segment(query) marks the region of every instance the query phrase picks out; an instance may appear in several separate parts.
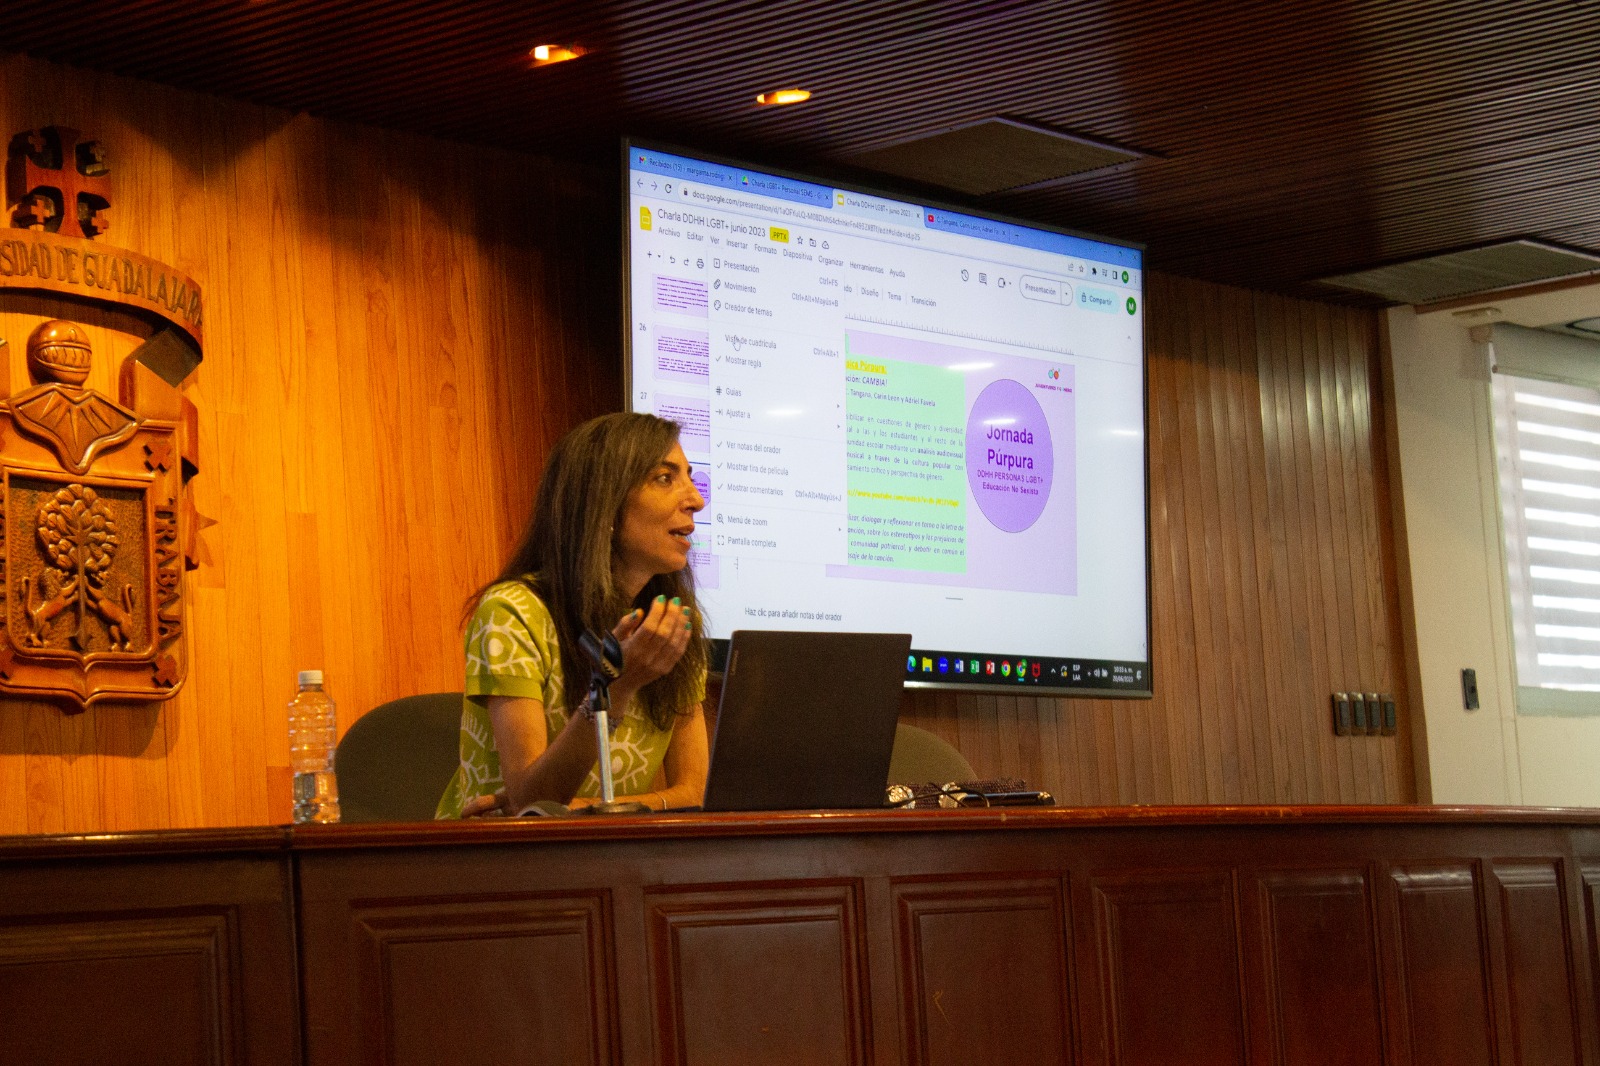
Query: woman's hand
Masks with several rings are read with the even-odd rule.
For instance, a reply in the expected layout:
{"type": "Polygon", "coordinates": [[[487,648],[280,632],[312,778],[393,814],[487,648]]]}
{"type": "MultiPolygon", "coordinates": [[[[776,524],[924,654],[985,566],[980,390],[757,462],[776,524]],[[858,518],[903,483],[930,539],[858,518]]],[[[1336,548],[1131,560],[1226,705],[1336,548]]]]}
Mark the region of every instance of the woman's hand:
{"type": "Polygon", "coordinates": [[[475,796],[464,804],[460,817],[464,819],[494,814],[509,815],[515,813],[510,807],[506,788],[502,787],[494,793],[475,796]]]}
{"type": "Polygon", "coordinates": [[[669,602],[662,596],[658,596],[647,611],[636,610],[622,618],[612,632],[622,646],[624,668],[621,675],[612,685],[613,692],[620,690],[624,696],[631,696],[646,685],[670,672],[684,653],[692,633],[691,619],[676,597],[669,602]]]}

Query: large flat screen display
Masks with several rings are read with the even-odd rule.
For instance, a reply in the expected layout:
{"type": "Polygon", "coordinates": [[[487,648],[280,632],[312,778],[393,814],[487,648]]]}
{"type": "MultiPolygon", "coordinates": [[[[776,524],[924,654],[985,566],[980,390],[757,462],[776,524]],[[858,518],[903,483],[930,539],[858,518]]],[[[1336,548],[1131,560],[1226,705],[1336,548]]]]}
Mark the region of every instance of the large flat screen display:
{"type": "Polygon", "coordinates": [[[1146,697],[1151,693],[1142,250],[1123,244],[635,142],[625,145],[628,406],[675,420],[707,507],[699,516],[691,555],[710,633],[722,643],[736,628],[912,633],[908,685],[1146,697]]]}

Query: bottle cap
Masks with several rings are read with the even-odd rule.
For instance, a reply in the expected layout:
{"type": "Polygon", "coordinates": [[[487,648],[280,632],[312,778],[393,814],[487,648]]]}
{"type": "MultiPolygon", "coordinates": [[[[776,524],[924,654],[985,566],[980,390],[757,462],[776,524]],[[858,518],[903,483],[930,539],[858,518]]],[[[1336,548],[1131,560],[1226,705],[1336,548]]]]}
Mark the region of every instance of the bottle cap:
{"type": "Polygon", "coordinates": [[[319,685],[323,684],[323,671],[319,670],[303,670],[298,673],[298,683],[301,686],[312,685],[319,685]]]}

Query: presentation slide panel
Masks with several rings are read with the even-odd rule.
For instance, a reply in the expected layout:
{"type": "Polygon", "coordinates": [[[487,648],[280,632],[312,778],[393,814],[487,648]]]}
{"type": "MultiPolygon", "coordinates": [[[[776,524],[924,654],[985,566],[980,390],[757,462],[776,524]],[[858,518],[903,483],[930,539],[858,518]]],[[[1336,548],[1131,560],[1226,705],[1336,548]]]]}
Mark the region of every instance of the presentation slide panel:
{"type": "Polygon", "coordinates": [[[654,278],[653,293],[654,306],[657,311],[699,318],[708,318],[708,287],[703,280],[657,274],[654,278]]]}
{"type": "Polygon", "coordinates": [[[663,326],[656,329],[654,340],[654,377],[658,380],[675,382],[704,387],[708,383],[710,363],[710,335],[704,331],[680,329],[663,326]]]}
{"type": "Polygon", "coordinates": [[[955,574],[966,573],[964,454],[965,389],[961,376],[943,368],[916,363],[853,356],[846,364],[849,551],[851,565],[955,574]]]}
{"type": "Polygon", "coordinates": [[[854,330],[847,336],[847,365],[872,368],[847,371],[858,380],[848,383],[851,562],[828,568],[828,576],[1072,595],[1078,591],[1074,367],[1065,363],[854,330]],[[883,536],[890,515],[900,536],[883,536]],[[944,374],[954,386],[935,385],[944,374]],[[959,508],[941,501],[962,500],[959,508]]]}
{"type": "Polygon", "coordinates": [[[682,397],[658,393],[654,400],[655,413],[661,418],[677,422],[680,428],[679,441],[686,452],[691,454],[708,452],[711,447],[711,421],[708,402],[704,398],[682,397]]]}

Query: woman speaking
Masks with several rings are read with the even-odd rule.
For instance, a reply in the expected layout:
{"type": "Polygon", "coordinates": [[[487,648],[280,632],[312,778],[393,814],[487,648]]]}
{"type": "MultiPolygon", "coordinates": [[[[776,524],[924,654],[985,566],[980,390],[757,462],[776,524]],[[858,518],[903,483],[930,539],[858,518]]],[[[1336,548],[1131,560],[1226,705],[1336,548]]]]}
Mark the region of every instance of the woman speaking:
{"type": "Polygon", "coordinates": [[[502,810],[512,814],[541,799],[583,806],[600,796],[595,728],[586,700],[590,670],[579,649],[579,634],[612,631],[623,649],[623,671],[611,685],[613,732],[611,758],[617,799],[638,801],[655,810],[700,804],[709,760],[703,713],[707,659],[688,560],[696,513],[706,505],[692,481],[676,424],[647,414],[623,413],[596,418],[572,430],[556,445],[545,466],[528,530],[499,576],[470,599],[465,640],[465,694],[460,733],[460,765],[438,804],[436,817],[453,818],[502,810]]]}

